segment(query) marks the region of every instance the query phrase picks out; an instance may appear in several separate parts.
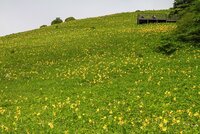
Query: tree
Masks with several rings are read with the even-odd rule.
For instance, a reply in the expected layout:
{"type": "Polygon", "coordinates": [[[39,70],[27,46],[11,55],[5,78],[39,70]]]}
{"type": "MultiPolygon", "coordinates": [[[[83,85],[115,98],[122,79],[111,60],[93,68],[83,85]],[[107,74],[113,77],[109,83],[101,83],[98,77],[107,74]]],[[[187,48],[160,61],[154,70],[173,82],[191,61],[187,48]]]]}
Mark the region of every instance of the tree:
{"type": "Polygon", "coordinates": [[[195,0],[175,0],[174,4],[174,8],[180,7],[184,8],[188,6],[188,5],[194,1],[195,0]]]}
{"type": "Polygon", "coordinates": [[[73,17],[69,17],[65,19],[65,22],[67,22],[75,20],[77,20],[73,17]]]}
{"type": "Polygon", "coordinates": [[[50,23],[52,24],[50,25],[59,24],[63,22],[63,20],[58,17],[50,23]]]}
{"type": "Polygon", "coordinates": [[[173,9],[172,10],[171,15],[178,15],[179,17],[179,19],[177,23],[177,29],[169,36],[164,37],[161,43],[163,43],[161,45],[156,47],[156,51],[159,52],[160,52],[166,55],[170,55],[174,53],[177,50],[187,44],[190,44],[197,47],[200,47],[200,0],[175,0],[175,5],[173,9]],[[187,4],[187,6],[182,6],[185,4],[187,4]],[[174,12],[174,11],[179,11],[175,13],[174,12]]]}
{"type": "Polygon", "coordinates": [[[174,2],[174,6],[170,14],[171,15],[179,15],[181,17],[184,13],[185,9],[186,9],[191,6],[191,4],[196,0],[175,0],[174,2]]]}
{"type": "MultiPolygon", "coordinates": [[[[183,8],[181,11],[182,15],[181,14],[181,19],[178,21],[177,26],[176,34],[178,39],[185,42],[189,42],[196,46],[200,46],[200,24],[200,0],[190,0],[190,3],[187,8],[183,8]]],[[[188,2],[187,3],[188,5],[188,2]]]]}
{"type": "Polygon", "coordinates": [[[48,27],[46,26],[48,25],[44,25],[40,26],[40,28],[48,27]]]}

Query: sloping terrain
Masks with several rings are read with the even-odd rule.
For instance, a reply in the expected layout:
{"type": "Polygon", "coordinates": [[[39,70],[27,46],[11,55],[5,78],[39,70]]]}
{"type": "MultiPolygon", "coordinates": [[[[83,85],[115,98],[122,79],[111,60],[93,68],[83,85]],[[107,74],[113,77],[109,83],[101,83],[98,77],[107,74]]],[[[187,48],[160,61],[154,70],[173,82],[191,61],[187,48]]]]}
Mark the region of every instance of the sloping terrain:
{"type": "MultiPolygon", "coordinates": [[[[107,133],[158,133],[162,132],[177,133],[199,133],[200,116],[199,112],[200,108],[200,79],[200,71],[199,67],[200,59],[200,51],[198,48],[188,47],[183,48],[169,56],[158,53],[154,51],[156,46],[160,45],[162,36],[168,35],[172,31],[176,29],[176,24],[160,24],[138,25],[136,23],[137,13],[125,13],[95,18],[83,19],[26,32],[7,36],[0,38],[0,128],[2,133],[8,133],[12,132],[19,133],[107,133]]],[[[149,11],[147,12],[164,13],[168,11],[149,11]]]]}

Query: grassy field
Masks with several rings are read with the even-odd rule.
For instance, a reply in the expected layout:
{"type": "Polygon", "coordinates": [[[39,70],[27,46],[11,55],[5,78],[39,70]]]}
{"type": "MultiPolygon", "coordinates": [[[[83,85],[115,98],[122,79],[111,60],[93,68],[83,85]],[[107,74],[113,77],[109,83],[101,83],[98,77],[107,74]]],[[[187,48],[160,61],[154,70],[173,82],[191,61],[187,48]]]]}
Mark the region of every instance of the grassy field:
{"type": "MultiPolygon", "coordinates": [[[[200,60],[200,49],[191,47],[185,47],[168,56],[155,52],[154,48],[161,44],[162,37],[167,35],[171,32],[176,29],[176,24],[160,24],[138,25],[136,23],[137,13],[122,13],[108,16],[78,20],[22,33],[15,34],[0,38],[0,133],[70,133],[96,133],[178,133],[187,133],[196,134],[200,132],[200,70],[199,66],[200,60]]],[[[163,13],[168,11],[150,11],[148,12],[163,13]]]]}

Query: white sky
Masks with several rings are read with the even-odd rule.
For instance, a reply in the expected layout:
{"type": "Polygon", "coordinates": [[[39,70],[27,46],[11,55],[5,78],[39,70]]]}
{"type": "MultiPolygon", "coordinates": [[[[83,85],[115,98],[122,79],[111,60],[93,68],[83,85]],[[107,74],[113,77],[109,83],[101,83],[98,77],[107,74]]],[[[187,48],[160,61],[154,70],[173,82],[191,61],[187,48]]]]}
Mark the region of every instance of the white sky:
{"type": "Polygon", "coordinates": [[[100,16],[116,13],[127,12],[138,10],[144,10],[163,9],[167,9],[173,6],[173,0],[0,0],[0,36],[6,35],[10,34],[29,30],[37,28],[44,24],[50,25],[50,22],[57,17],[61,17],[63,19],[72,16],[76,18],[84,18],[100,16]]]}

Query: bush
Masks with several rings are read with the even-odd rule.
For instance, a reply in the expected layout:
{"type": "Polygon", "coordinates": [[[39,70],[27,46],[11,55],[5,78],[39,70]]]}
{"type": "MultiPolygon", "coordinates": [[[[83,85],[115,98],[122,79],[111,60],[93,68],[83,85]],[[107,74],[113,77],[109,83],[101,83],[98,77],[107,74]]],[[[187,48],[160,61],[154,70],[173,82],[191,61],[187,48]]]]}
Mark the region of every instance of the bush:
{"type": "Polygon", "coordinates": [[[142,12],[140,10],[136,10],[135,12],[142,12]]]}
{"type": "Polygon", "coordinates": [[[63,20],[58,17],[50,23],[52,24],[50,25],[59,24],[63,22],[63,20]]]}
{"type": "Polygon", "coordinates": [[[175,44],[168,42],[168,43],[161,45],[157,47],[156,46],[156,51],[165,55],[170,55],[174,53],[178,48],[175,44]]]}
{"type": "Polygon", "coordinates": [[[40,26],[40,28],[48,27],[46,26],[48,25],[44,25],[40,26]]]}
{"type": "Polygon", "coordinates": [[[67,22],[75,20],[77,20],[73,17],[69,17],[65,19],[65,22],[67,22]]]}

